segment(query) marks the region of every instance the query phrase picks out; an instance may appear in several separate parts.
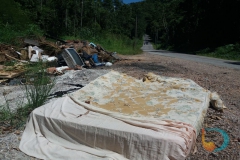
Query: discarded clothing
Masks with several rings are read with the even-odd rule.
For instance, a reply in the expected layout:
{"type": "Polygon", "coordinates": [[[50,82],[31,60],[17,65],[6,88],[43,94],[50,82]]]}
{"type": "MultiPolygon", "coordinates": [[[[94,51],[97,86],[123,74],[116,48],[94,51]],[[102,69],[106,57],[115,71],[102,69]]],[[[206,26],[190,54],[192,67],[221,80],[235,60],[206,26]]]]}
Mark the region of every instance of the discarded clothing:
{"type": "Polygon", "coordinates": [[[93,54],[92,57],[92,58],[95,64],[96,63],[100,63],[98,59],[98,55],[97,54],[93,54]]]}

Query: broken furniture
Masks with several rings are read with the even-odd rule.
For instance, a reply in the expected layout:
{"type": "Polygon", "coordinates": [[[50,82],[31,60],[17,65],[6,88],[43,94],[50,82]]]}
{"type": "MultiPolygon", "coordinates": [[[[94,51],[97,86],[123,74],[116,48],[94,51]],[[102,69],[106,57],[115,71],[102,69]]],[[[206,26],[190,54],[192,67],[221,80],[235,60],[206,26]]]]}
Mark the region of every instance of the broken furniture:
{"type": "Polygon", "coordinates": [[[78,54],[75,49],[71,48],[66,48],[68,49],[64,49],[62,53],[62,56],[65,61],[69,67],[70,68],[76,68],[77,64],[79,66],[84,66],[84,63],[81,58],[78,54]]]}

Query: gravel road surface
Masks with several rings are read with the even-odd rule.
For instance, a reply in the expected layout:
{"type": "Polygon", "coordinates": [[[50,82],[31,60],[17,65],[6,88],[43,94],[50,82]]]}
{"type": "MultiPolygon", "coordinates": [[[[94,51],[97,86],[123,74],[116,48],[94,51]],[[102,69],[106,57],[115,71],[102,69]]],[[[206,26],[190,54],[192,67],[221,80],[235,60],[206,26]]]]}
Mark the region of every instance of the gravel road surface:
{"type": "Polygon", "coordinates": [[[236,61],[228,60],[226,60],[215,58],[201,56],[188,54],[179,53],[163,50],[154,50],[152,44],[148,43],[148,45],[143,45],[142,50],[151,54],[154,54],[169,57],[177,58],[194,61],[197,62],[211,64],[217,66],[231,68],[236,69],[240,69],[240,62],[236,61]]]}

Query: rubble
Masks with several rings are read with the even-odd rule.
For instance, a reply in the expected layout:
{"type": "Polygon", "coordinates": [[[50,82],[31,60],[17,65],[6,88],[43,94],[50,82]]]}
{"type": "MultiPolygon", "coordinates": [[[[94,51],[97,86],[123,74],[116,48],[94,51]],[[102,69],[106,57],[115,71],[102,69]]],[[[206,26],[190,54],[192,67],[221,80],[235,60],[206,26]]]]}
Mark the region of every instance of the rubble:
{"type": "MultiPolygon", "coordinates": [[[[94,44],[93,42],[89,43],[87,41],[75,40],[71,40],[63,42],[55,42],[49,41],[44,38],[39,39],[23,39],[21,46],[13,46],[6,44],[0,44],[0,106],[8,106],[11,111],[15,111],[28,103],[26,96],[24,84],[28,84],[25,77],[23,76],[26,71],[26,65],[34,65],[41,61],[49,67],[45,70],[56,83],[49,96],[47,102],[51,102],[58,97],[65,96],[70,93],[79,89],[86,85],[91,81],[102,75],[107,73],[109,71],[103,70],[94,70],[95,67],[105,65],[110,66],[115,62],[120,60],[113,56],[117,53],[112,53],[105,50],[99,45],[94,44]],[[84,59],[82,56],[85,50],[90,59],[84,59]],[[68,51],[66,55],[64,56],[64,51],[68,51]],[[86,68],[92,68],[90,69],[84,69],[86,68]]],[[[5,144],[0,145],[0,159],[3,159],[7,157],[11,159],[17,158],[18,156],[22,157],[27,156],[20,152],[18,147],[19,143],[17,136],[22,137],[18,130],[12,133],[14,130],[2,132],[2,137],[0,137],[0,141],[5,144]],[[17,145],[10,149],[8,145],[12,146],[17,145]],[[8,141],[10,136],[12,141],[8,141]]],[[[1,126],[0,131],[1,133],[1,126]]]]}
{"type": "MultiPolygon", "coordinates": [[[[87,85],[88,83],[96,78],[105,74],[109,71],[105,70],[97,70],[93,69],[89,70],[88,69],[78,70],[67,70],[66,67],[61,67],[62,73],[61,75],[54,77],[53,78],[55,82],[55,86],[52,90],[51,94],[58,92],[69,93],[65,91],[67,91],[71,89],[79,89],[79,83],[83,86],[87,85]]],[[[8,101],[10,108],[14,110],[15,109],[20,105],[26,103],[27,101],[26,97],[24,97],[24,95],[25,89],[23,85],[16,85],[20,83],[18,82],[23,82],[21,78],[14,78],[13,80],[8,83],[4,87],[0,87],[0,106],[6,105],[6,101],[8,101]],[[12,85],[8,84],[10,83],[14,84],[12,85]]],[[[6,82],[9,79],[5,79],[6,82]]]]}
{"type": "Polygon", "coordinates": [[[21,45],[17,47],[6,44],[0,44],[0,64],[2,64],[0,68],[0,83],[7,81],[4,79],[11,79],[20,75],[24,72],[24,69],[19,70],[14,67],[11,71],[6,68],[10,67],[5,67],[7,62],[17,62],[22,64],[26,63],[33,63],[41,61],[51,64],[47,72],[50,74],[62,74],[62,66],[65,70],[68,69],[80,70],[83,68],[90,68],[100,66],[112,66],[112,64],[120,59],[115,52],[108,52],[101,46],[92,42],[85,41],[81,40],[75,40],[59,41],[55,42],[49,41],[44,38],[34,39],[29,39],[27,38],[23,40],[21,45]]]}
{"type": "Polygon", "coordinates": [[[0,70],[0,80],[5,79],[10,79],[16,77],[20,75],[24,72],[24,66],[23,68],[24,64],[20,62],[18,63],[16,63],[12,66],[7,66],[1,65],[0,70]]]}

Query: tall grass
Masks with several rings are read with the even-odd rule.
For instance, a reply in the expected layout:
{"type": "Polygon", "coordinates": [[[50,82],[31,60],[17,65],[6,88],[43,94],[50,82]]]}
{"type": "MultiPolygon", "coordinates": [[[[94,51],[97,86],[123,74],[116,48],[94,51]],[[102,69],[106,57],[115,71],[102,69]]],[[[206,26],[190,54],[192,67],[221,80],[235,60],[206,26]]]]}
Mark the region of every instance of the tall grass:
{"type": "Polygon", "coordinates": [[[30,35],[38,36],[42,36],[43,34],[43,32],[37,25],[33,24],[28,24],[21,28],[11,25],[4,24],[0,23],[0,43],[7,43],[11,45],[16,46],[22,43],[21,40],[21,38],[26,37],[30,35]]]}
{"type": "Polygon", "coordinates": [[[142,50],[140,49],[142,46],[143,41],[138,39],[131,39],[127,37],[122,35],[110,34],[106,34],[104,35],[95,42],[99,44],[108,51],[115,51],[120,54],[127,55],[132,55],[142,53],[142,50]]]}
{"type": "Polygon", "coordinates": [[[138,54],[142,53],[142,50],[140,49],[142,46],[143,40],[137,39],[131,39],[124,35],[123,35],[108,33],[93,34],[90,29],[83,32],[85,33],[81,33],[79,37],[77,36],[78,37],[65,36],[61,38],[66,39],[77,39],[86,40],[93,43],[101,45],[104,49],[110,52],[116,52],[120,54],[127,55],[131,55],[138,54]]]}
{"type": "MultiPolygon", "coordinates": [[[[10,107],[8,100],[5,97],[6,103],[6,104],[2,106],[0,106],[0,124],[4,122],[5,124],[7,123],[13,127],[20,127],[25,123],[26,119],[31,112],[36,108],[44,104],[48,97],[52,88],[54,87],[54,80],[50,79],[50,78],[45,71],[45,70],[47,66],[42,62],[37,62],[39,63],[30,64],[26,66],[25,80],[26,82],[23,87],[24,95],[24,96],[27,100],[27,103],[19,102],[16,110],[12,110],[10,107]]],[[[6,94],[4,92],[4,98],[6,94]]]]}
{"type": "Polygon", "coordinates": [[[24,85],[25,89],[25,95],[27,99],[27,107],[34,109],[39,106],[43,105],[50,93],[50,92],[54,85],[54,81],[49,77],[45,71],[47,67],[46,63],[40,62],[36,63],[35,63],[26,67],[26,72],[25,76],[26,84],[24,85]]]}

